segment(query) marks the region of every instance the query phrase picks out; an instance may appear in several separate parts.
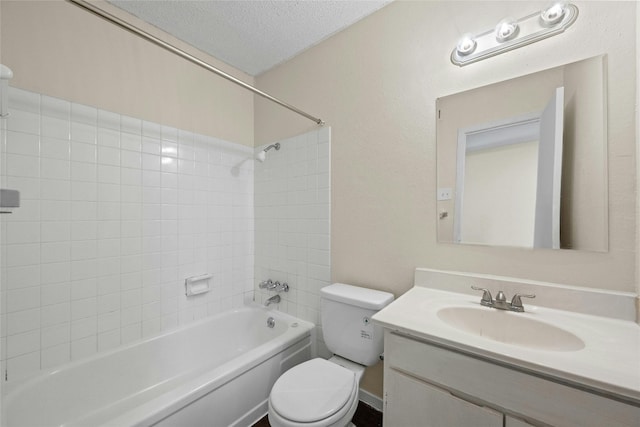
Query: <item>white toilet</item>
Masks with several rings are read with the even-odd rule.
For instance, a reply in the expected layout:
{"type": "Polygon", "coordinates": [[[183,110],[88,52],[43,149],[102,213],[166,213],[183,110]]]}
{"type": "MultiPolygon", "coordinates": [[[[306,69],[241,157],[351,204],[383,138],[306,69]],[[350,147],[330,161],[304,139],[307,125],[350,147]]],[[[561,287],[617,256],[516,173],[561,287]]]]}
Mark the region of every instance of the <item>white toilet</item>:
{"type": "Polygon", "coordinates": [[[370,320],[371,316],[393,301],[393,295],[389,293],[342,284],[334,284],[321,289],[321,313],[323,337],[328,349],[335,355],[328,360],[316,358],[298,365],[285,372],[275,383],[270,393],[268,419],[272,427],[344,427],[350,425],[358,404],[359,383],[366,366],[371,366],[378,362],[383,350],[383,330],[370,320]]]}

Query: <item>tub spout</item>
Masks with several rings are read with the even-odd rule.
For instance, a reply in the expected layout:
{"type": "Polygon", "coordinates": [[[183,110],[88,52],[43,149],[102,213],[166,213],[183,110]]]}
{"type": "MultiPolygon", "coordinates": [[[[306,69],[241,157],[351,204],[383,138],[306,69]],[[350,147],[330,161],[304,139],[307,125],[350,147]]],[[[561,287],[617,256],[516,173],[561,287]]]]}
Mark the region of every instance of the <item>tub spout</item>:
{"type": "Polygon", "coordinates": [[[266,308],[267,307],[271,304],[274,303],[278,303],[282,300],[281,299],[280,295],[275,295],[266,300],[264,304],[266,308]]]}

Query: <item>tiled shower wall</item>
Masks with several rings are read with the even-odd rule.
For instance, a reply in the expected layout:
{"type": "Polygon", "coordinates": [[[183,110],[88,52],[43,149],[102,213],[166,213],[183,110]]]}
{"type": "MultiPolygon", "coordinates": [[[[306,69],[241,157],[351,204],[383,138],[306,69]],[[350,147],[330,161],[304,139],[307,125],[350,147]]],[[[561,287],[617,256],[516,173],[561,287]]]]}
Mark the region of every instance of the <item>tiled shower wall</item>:
{"type": "Polygon", "coordinates": [[[253,171],[252,149],[223,141],[10,87],[10,117],[3,122],[2,187],[20,190],[23,204],[10,215],[1,215],[2,287],[0,314],[3,377],[6,368],[9,380],[122,345],[240,305],[252,299],[254,266],[253,171]],[[184,294],[184,278],[212,272],[211,293],[187,298],[184,294]]]}
{"type": "Polygon", "coordinates": [[[255,245],[255,263],[256,301],[263,302],[276,293],[258,289],[258,282],[269,279],[288,283],[291,290],[287,293],[281,293],[282,302],[277,305],[278,309],[318,325],[320,305],[319,290],[330,283],[330,235],[331,229],[330,150],[331,128],[324,127],[311,132],[281,141],[281,149],[268,151],[265,162],[255,164],[255,218],[256,222],[255,245]]]}

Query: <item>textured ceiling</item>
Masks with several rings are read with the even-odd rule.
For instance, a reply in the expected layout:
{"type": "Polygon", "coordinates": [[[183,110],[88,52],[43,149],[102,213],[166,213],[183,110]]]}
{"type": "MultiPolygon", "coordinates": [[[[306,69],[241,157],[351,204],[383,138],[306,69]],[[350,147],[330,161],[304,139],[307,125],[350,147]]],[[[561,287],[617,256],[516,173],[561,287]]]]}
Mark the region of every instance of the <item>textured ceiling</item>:
{"type": "Polygon", "coordinates": [[[378,0],[374,1],[352,0],[331,1],[327,0],[281,1],[266,0],[260,1],[232,1],[204,0],[196,1],[174,0],[108,0],[114,5],[231,65],[251,75],[255,76],[287,60],[388,4],[392,0],[378,0]]]}

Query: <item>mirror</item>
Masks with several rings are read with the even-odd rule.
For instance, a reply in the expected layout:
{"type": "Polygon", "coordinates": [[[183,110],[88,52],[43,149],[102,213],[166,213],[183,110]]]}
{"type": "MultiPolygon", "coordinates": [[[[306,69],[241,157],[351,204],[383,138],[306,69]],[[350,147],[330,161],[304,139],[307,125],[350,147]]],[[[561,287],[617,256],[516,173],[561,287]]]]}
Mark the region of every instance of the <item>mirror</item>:
{"type": "Polygon", "coordinates": [[[606,121],[606,59],[603,55],[437,99],[437,198],[438,242],[534,248],[608,251],[608,221],[606,121]]]}

